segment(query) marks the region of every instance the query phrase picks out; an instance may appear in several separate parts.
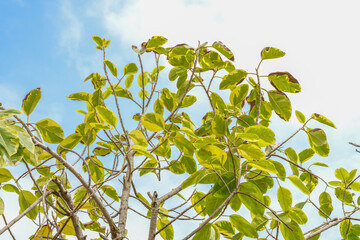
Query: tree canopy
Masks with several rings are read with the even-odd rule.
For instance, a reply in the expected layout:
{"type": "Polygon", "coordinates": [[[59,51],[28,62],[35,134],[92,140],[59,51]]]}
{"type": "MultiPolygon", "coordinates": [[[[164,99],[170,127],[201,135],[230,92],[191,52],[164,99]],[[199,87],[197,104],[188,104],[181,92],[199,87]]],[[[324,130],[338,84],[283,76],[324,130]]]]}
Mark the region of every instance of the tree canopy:
{"type": "Polygon", "coordinates": [[[335,169],[334,181],[326,181],[314,168],[329,168],[323,161],[315,162],[313,157],[317,155],[326,158],[330,151],[326,133],[321,127],[325,125],[336,128],[333,122],[317,112],[308,117],[292,107],[290,96],[301,92],[301,85],[293,75],[285,71],[262,73],[260,68],[264,62],[283,57],[286,53],[276,47],[265,47],[260,53],[260,58],[254,72],[234,66],[234,53],[220,41],[192,46],[185,44],[166,46],[167,38],[155,36],[138,46],[131,46],[138,58],[138,63],[129,63],[121,68],[105,55],[111,40],[93,36],[96,47],[102,55],[103,72],[89,74],[83,81],[93,86],[93,92],[73,92],[67,99],[83,102],[83,108],[76,111],[84,118],[67,137],[61,126],[49,117],[32,122],[31,115],[41,99],[41,88],[35,88],[26,95],[20,110],[7,108],[5,102],[0,108],[0,212],[6,225],[0,229],[0,235],[7,231],[14,238],[11,229],[23,216],[33,220],[35,230],[30,239],[66,239],[69,235],[80,239],[128,239],[128,215],[130,211],[147,220],[149,225],[138,227],[149,229],[144,239],[192,239],[196,240],[241,239],[284,239],[288,240],[319,239],[322,232],[340,224],[339,234],[344,239],[360,239],[360,225],[356,224],[360,201],[360,184],[357,170],[335,169]],[[145,175],[151,175],[154,187],[164,174],[178,175],[183,178],[177,185],[151,192],[138,191],[145,175]],[[292,116],[298,120],[298,129],[283,140],[276,137],[280,129],[274,129],[271,124],[276,118],[286,125],[292,116]],[[7,205],[5,193],[18,194],[19,216],[7,223],[5,215],[7,205]],[[308,147],[297,153],[289,140],[301,135],[308,139],[308,147]],[[193,227],[183,237],[176,233],[175,222],[191,222],[193,227]],[[305,231],[304,226],[313,213],[325,219],[305,231]],[[153,56],[153,62],[143,63],[144,55],[153,56]],[[341,208],[343,215],[334,216],[334,207],[341,208]],[[199,92],[205,93],[206,99],[199,102],[199,92]],[[23,183],[29,178],[33,181],[31,187],[23,183]],[[316,122],[316,128],[309,128],[309,122],[316,122]],[[269,88],[264,88],[264,82],[270,83],[269,88]],[[144,69],[153,64],[152,69],[144,69]],[[19,173],[22,166],[26,170],[19,173]]]}

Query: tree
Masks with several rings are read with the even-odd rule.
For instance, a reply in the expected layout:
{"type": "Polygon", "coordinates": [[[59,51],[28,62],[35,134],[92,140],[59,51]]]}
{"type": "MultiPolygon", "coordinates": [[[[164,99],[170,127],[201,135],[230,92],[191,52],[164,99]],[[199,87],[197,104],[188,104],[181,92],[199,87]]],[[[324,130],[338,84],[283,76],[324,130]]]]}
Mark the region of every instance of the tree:
{"type": "Polygon", "coordinates": [[[123,73],[119,73],[117,66],[106,57],[106,48],[111,44],[109,40],[94,36],[93,40],[103,55],[104,76],[93,72],[83,81],[92,84],[94,91],[73,93],[67,98],[77,101],[82,101],[87,110],[76,110],[85,117],[72,134],[65,137],[62,127],[52,119],[46,118],[33,123],[29,119],[41,98],[41,89],[34,89],[25,96],[21,110],[0,108],[0,191],[18,194],[20,214],[10,222],[5,221],[4,202],[0,197],[0,209],[5,225],[0,231],[0,235],[11,228],[20,219],[25,216],[33,221],[37,229],[29,239],[65,239],[68,235],[85,240],[87,232],[97,232],[100,239],[127,239],[127,223],[129,210],[135,212],[139,217],[148,219],[148,239],[174,239],[173,222],[192,221],[194,226],[183,239],[236,239],[248,238],[271,239],[318,239],[323,231],[340,224],[340,234],[345,239],[360,239],[360,225],[352,223],[358,220],[353,215],[359,211],[360,197],[356,200],[355,191],[360,191],[360,183],[355,169],[349,172],[343,168],[335,169],[336,181],[328,182],[311,170],[315,167],[329,167],[324,163],[311,161],[312,157],[316,154],[322,157],[328,156],[330,150],[325,132],[320,128],[307,127],[310,121],[336,128],[334,124],[324,116],[316,113],[307,118],[299,111],[294,111],[300,127],[285,140],[275,139],[275,133],[271,128],[271,119],[279,117],[286,122],[291,118],[293,111],[288,94],[301,92],[300,83],[289,72],[274,72],[264,75],[260,74],[260,67],[263,62],[282,57],[286,54],[275,47],[266,47],[261,52],[261,60],[253,73],[237,68],[233,65],[234,55],[222,42],[203,43],[194,48],[182,43],[173,47],[164,47],[168,39],[160,36],[154,36],[139,47],[131,47],[138,56],[139,64],[130,63],[123,67],[123,73]],[[154,185],[166,173],[183,176],[184,180],[174,187],[170,186],[165,194],[160,194],[156,191],[144,193],[137,190],[144,175],[153,175],[154,185]],[[302,227],[308,220],[308,214],[302,208],[308,204],[325,220],[304,233],[302,227]],[[298,153],[289,144],[289,140],[297,136],[299,132],[305,132],[310,146],[298,153]],[[196,107],[197,97],[191,94],[196,89],[201,89],[206,95],[207,107],[196,108],[197,113],[190,116],[188,109],[196,107]],[[153,55],[155,59],[155,69],[146,72],[142,61],[145,54],[153,55]],[[165,58],[171,69],[167,79],[159,73],[166,67],[159,65],[165,58]],[[299,202],[291,196],[294,189],[302,193],[307,201],[299,202]],[[344,214],[339,217],[332,217],[333,200],[344,214]],[[22,181],[29,176],[34,186],[23,186],[22,181]],[[133,200],[142,204],[143,208],[133,209],[130,205],[133,200]],[[186,188],[195,188],[190,196],[183,196],[186,188]],[[269,81],[272,87],[268,89],[263,88],[262,81],[269,81]],[[309,197],[320,192],[318,203],[309,197]],[[19,165],[25,166],[26,172],[18,173],[19,165]],[[136,114],[128,116],[129,105],[136,114]],[[166,86],[174,81],[174,88],[158,87],[166,86]],[[27,116],[26,121],[18,116],[23,113],[27,116]],[[202,192],[197,188],[201,184],[206,191],[202,192]],[[138,86],[132,86],[135,78],[138,86]],[[223,93],[230,93],[229,98],[223,93]]]}

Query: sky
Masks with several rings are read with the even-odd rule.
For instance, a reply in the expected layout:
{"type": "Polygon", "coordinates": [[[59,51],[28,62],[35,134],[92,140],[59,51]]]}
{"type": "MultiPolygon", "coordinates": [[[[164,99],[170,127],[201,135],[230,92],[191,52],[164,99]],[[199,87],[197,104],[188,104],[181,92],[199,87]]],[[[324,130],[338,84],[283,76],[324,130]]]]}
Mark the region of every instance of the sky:
{"type": "MultiPolygon", "coordinates": [[[[160,35],[169,39],[168,46],[179,43],[187,43],[195,47],[198,41],[203,42],[223,41],[235,54],[235,67],[253,72],[260,59],[260,52],[264,47],[271,46],[276,47],[286,52],[285,57],[263,63],[261,70],[264,74],[276,71],[289,71],[302,85],[302,92],[290,96],[294,109],[300,110],[308,117],[313,113],[321,113],[333,121],[337,127],[337,131],[324,126],[332,152],[326,160],[319,157],[319,161],[326,161],[332,168],[321,172],[329,179],[333,177],[333,169],[340,167],[350,169],[357,168],[360,156],[348,142],[360,143],[360,121],[359,100],[360,78],[357,70],[360,64],[360,34],[358,33],[360,18],[358,11],[360,3],[354,0],[340,1],[326,0],[310,1],[256,0],[252,1],[236,0],[217,1],[213,0],[131,0],[105,0],[101,1],[87,0],[59,0],[47,1],[5,0],[0,2],[0,102],[6,107],[21,108],[21,101],[30,90],[41,87],[43,97],[32,117],[34,121],[46,117],[56,120],[68,134],[73,133],[77,122],[82,120],[80,114],[74,114],[75,109],[81,108],[81,104],[64,98],[74,92],[91,91],[90,86],[81,82],[91,72],[101,72],[101,57],[90,37],[96,35],[112,40],[107,55],[117,66],[123,66],[129,62],[136,62],[136,56],[131,49],[131,45],[139,45],[153,36],[160,35]]],[[[299,127],[294,116],[288,125],[274,120],[278,138],[283,139],[299,127]]],[[[295,139],[291,142],[298,151],[308,146],[300,139],[295,139]]]]}

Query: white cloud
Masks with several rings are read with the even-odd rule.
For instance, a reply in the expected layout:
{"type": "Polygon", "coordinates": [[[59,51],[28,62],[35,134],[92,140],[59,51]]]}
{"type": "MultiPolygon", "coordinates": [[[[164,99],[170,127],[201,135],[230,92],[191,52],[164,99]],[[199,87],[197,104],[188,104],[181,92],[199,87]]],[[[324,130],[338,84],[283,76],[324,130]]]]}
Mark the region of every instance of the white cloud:
{"type": "Polygon", "coordinates": [[[340,5],[333,1],[305,1],[297,3],[285,1],[224,1],[220,4],[216,1],[199,1],[194,4],[179,0],[171,1],[162,0],[148,1],[144,0],[118,3],[118,1],[111,0],[96,4],[96,11],[100,12],[104,26],[112,38],[117,38],[125,44],[138,44],[154,35],[163,35],[169,39],[169,44],[184,42],[196,45],[198,40],[211,42],[220,39],[232,49],[237,59],[236,66],[249,71],[253,70],[259,60],[259,53],[263,47],[271,45],[282,49],[288,53],[284,59],[265,62],[263,66],[263,73],[280,70],[286,70],[292,73],[302,84],[303,93],[293,96],[295,108],[303,111],[308,114],[319,112],[328,116],[341,126],[346,126],[356,118],[360,116],[360,112],[356,110],[357,94],[360,84],[356,78],[357,58],[360,52],[357,46],[360,37],[354,30],[360,18],[356,12],[359,3],[355,1],[349,1],[340,5]]]}

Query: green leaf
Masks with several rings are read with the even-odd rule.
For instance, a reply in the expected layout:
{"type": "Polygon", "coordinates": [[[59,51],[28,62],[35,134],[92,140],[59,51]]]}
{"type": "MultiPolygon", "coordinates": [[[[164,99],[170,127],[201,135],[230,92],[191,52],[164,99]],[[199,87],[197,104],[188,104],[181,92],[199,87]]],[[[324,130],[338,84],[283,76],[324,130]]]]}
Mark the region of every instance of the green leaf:
{"type": "Polygon", "coordinates": [[[278,116],[286,121],[289,121],[290,117],[291,117],[292,111],[291,103],[287,96],[283,93],[278,91],[270,90],[272,91],[268,91],[268,96],[271,104],[273,108],[278,116]]]}
{"type": "Polygon", "coordinates": [[[340,223],[340,230],[341,236],[345,239],[347,239],[348,235],[349,235],[352,224],[350,220],[348,219],[346,219],[340,223]]]}
{"type": "Polygon", "coordinates": [[[60,142],[59,146],[58,147],[57,151],[59,154],[62,150],[63,152],[63,148],[72,149],[80,142],[82,138],[81,134],[77,133],[73,133],[60,142]]]}
{"type": "Polygon", "coordinates": [[[167,39],[161,36],[154,36],[149,40],[148,41],[146,45],[146,49],[149,51],[150,51],[162,46],[163,45],[168,41],[167,39]]]}
{"type": "Polygon", "coordinates": [[[235,228],[246,236],[252,238],[256,238],[258,237],[258,233],[256,230],[246,219],[239,215],[234,214],[229,217],[231,223],[235,228]]]}
{"type": "Polygon", "coordinates": [[[193,240],[218,240],[217,236],[218,234],[216,230],[212,225],[211,223],[207,223],[203,228],[198,231],[192,239],[193,240]]]}
{"type": "Polygon", "coordinates": [[[250,182],[244,182],[240,184],[239,192],[240,199],[244,206],[245,204],[246,208],[248,208],[251,213],[257,216],[263,216],[265,209],[265,207],[257,201],[264,202],[263,194],[258,187],[254,183],[250,182]],[[240,193],[245,193],[251,196],[253,197],[250,197],[240,193]],[[258,201],[254,200],[253,198],[257,199],[258,201]]]}
{"type": "Polygon", "coordinates": [[[230,222],[228,221],[223,220],[221,221],[217,221],[215,224],[215,225],[218,229],[221,234],[228,237],[233,236],[235,233],[234,228],[230,222]]]}
{"type": "Polygon", "coordinates": [[[297,118],[300,123],[305,123],[306,119],[303,113],[297,110],[295,110],[295,113],[297,118]]]}
{"type": "Polygon", "coordinates": [[[319,215],[325,218],[329,218],[327,217],[330,216],[333,210],[332,201],[330,194],[326,192],[322,192],[319,196],[319,200],[320,208],[327,216],[325,215],[320,211],[319,210],[319,215]]]}
{"type": "MultiPolygon", "coordinates": [[[[90,171],[91,179],[96,183],[98,183],[104,180],[104,170],[102,162],[98,159],[96,157],[92,156],[90,160],[89,158],[87,161],[90,171]]],[[[85,167],[84,165],[83,167],[85,167]]]]}
{"type": "Polygon", "coordinates": [[[170,137],[170,141],[182,152],[187,156],[193,156],[195,149],[189,140],[186,139],[182,134],[178,133],[173,137],[170,137]]]}
{"type": "MultiPolygon", "coordinates": [[[[206,211],[204,211],[204,210],[206,206],[206,198],[204,198],[194,206],[195,211],[201,215],[199,216],[206,216],[206,211]]],[[[191,203],[194,204],[198,201],[203,197],[205,196],[205,193],[200,192],[196,192],[192,195],[191,199],[191,203]]]]}
{"type": "Polygon", "coordinates": [[[253,125],[255,126],[251,126],[245,129],[245,133],[249,133],[256,134],[260,139],[261,140],[256,143],[261,147],[267,146],[272,144],[275,143],[276,140],[274,136],[275,136],[275,134],[271,129],[261,125],[253,125]]]}
{"type": "Polygon", "coordinates": [[[277,172],[278,177],[279,175],[280,180],[285,181],[286,173],[286,171],[283,165],[284,164],[282,164],[279,162],[269,159],[268,160],[272,162],[272,163],[275,167],[277,172]]]}
{"type": "Polygon", "coordinates": [[[167,88],[163,88],[161,91],[161,93],[160,98],[162,102],[166,109],[170,112],[176,107],[176,101],[172,94],[171,93],[167,88]]]}
{"type": "Polygon", "coordinates": [[[349,176],[349,173],[346,169],[342,168],[337,168],[335,171],[335,177],[345,183],[346,183],[349,176]]]}
{"type": "Polygon", "coordinates": [[[109,185],[103,185],[101,188],[104,193],[109,197],[114,200],[114,201],[119,202],[119,197],[114,187],[113,187],[109,185]]]}
{"type": "Polygon", "coordinates": [[[0,168],[0,183],[6,182],[11,180],[13,177],[11,173],[8,169],[4,168],[0,168]]]}
{"type": "Polygon", "coordinates": [[[145,137],[143,133],[139,130],[135,129],[136,130],[131,131],[129,134],[131,138],[134,143],[134,144],[139,145],[145,147],[149,146],[148,145],[147,139],[145,137]]]}
{"type": "Polygon", "coordinates": [[[197,98],[195,96],[191,95],[186,95],[188,96],[185,96],[181,105],[180,108],[184,108],[188,107],[192,105],[196,102],[197,98]]]}
{"type": "Polygon", "coordinates": [[[277,198],[280,205],[283,211],[286,212],[292,207],[292,196],[291,191],[283,187],[279,187],[277,191],[277,198]]]}
{"type": "Polygon", "coordinates": [[[67,97],[68,98],[72,100],[84,101],[88,101],[90,100],[92,95],[90,93],[84,92],[77,92],[72,94],[67,97]]]}
{"type": "Polygon", "coordinates": [[[137,153],[137,154],[146,156],[146,157],[156,161],[157,162],[154,156],[143,147],[139,145],[132,145],[132,149],[138,152],[137,153]]]}
{"type": "Polygon", "coordinates": [[[261,52],[261,56],[262,60],[271,59],[280,58],[284,56],[285,54],[285,52],[284,52],[279,49],[272,47],[265,47],[261,52]]]}
{"type": "Polygon", "coordinates": [[[134,75],[130,74],[132,75],[127,76],[125,80],[125,86],[126,88],[130,88],[132,85],[134,79],[134,75]]]}
{"type": "Polygon", "coordinates": [[[194,184],[200,183],[202,180],[207,179],[214,177],[215,179],[214,183],[218,178],[217,176],[212,169],[205,169],[205,168],[195,172],[189,177],[182,183],[182,188],[184,189],[194,184]]]}
{"type": "Polygon", "coordinates": [[[238,85],[246,78],[247,74],[247,72],[238,68],[227,75],[224,76],[222,81],[220,82],[219,89],[222,90],[226,89],[230,89],[238,85]]]}
{"type": "Polygon", "coordinates": [[[35,149],[34,143],[33,143],[31,138],[29,134],[28,134],[26,130],[18,126],[14,126],[16,125],[12,126],[11,125],[11,129],[15,130],[19,138],[20,143],[23,147],[27,148],[30,152],[34,153],[35,149]]]}
{"type": "Polygon", "coordinates": [[[223,114],[226,108],[226,105],[224,101],[217,93],[213,92],[212,92],[210,96],[211,99],[213,103],[213,105],[217,113],[223,114]]]}
{"type": "Polygon", "coordinates": [[[360,191],[360,182],[353,182],[350,186],[352,190],[356,191],[360,191]]]}
{"type": "Polygon", "coordinates": [[[187,156],[183,156],[180,160],[181,164],[184,168],[184,169],[187,173],[191,174],[195,172],[196,172],[197,168],[196,161],[191,157],[187,156]]]}
{"type": "Polygon", "coordinates": [[[0,146],[2,146],[5,150],[9,156],[14,155],[18,150],[19,143],[18,142],[16,139],[17,139],[16,132],[13,130],[9,128],[5,127],[0,127],[0,146]]]}
{"type": "Polygon", "coordinates": [[[244,101],[248,93],[249,87],[247,84],[242,84],[231,90],[230,97],[230,101],[232,105],[236,106],[241,108],[244,101]]]}
{"type": "Polygon", "coordinates": [[[302,163],[303,163],[311,158],[312,158],[315,153],[313,150],[314,149],[309,148],[307,149],[302,150],[298,155],[299,157],[299,162],[302,163]]]}
{"type": "Polygon", "coordinates": [[[102,104],[103,100],[103,94],[100,88],[96,90],[95,90],[92,95],[91,98],[91,103],[93,107],[95,107],[102,104]]]}
{"type": "MultiPolygon", "coordinates": [[[[170,224],[164,229],[160,232],[160,236],[165,240],[170,240],[174,239],[174,231],[172,225],[170,224]]],[[[170,222],[167,218],[159,218],[156,223],[157,230],[159,230],[170,222]]]]}
{"type": "Polygon", "coordinates": [[[309,143],[311,147],[314,151],[316,153],[320,156],[325,157],[329,155],[330,150],[329,146],[327,142],[327,138],[325,133],[322,129],[316,128],[309,131],[308,132],[308,137],[309,143]]]}
{"type": "Polygon", "coordinates": [[[112,111],[107,108],[103,106],[100,105],[96,107],[97,112],[101,120],[113,127],[116,127],[118,120],[116,116],[112,111]]]}
{"type": "Polygon", "coordinates": [[[261,148],[254,144],[249,143],[251,144],[241,144],[238,148],[240,155],[250,161],[253,160],[265,160],[265,154],[261,149],[261,148]]]}
{"type": "Polygon", "coordinates": [[[321,146],[325,144],[327,144],[327,138],[325,133],[322,129],[316,128],[314,129],[313,129],[308,132],[309,138],[310,138],[312,143],[317,146],[321,146]]]}
{"type": "Polygon", "coordinates": [[[232,61],[234,61],[234,55],[229,48],[220,41],[217,41],[213,43],[212,47],[213,47],[227,58],[232,61]]]}
{"type": "Polygon", "coordinates": [[[269,74],[268,77],[269,80],[272,85],[273,86],[279,91],[283,92],[296,93],[301,91],[301,87],[299,83],[290,73],[286,72],[275,72],[269,74]]]}
{"type": "Polygon", "coordinates": [[[212,145],[207,145],[195,152],[197,159],[202,166],[212,169],[213,167],[222,168],[222,167],[226,160],[227,156],[225,152],[223,150],[216,146],[212,145]]]}
{"type": "Polygon", "coordinates": [[[37,89],[34,89],[27,94],[23,100],[22,107],[24,113],[28,116],[32,113],[41,98],[41,92],[40,88],[35,88],[37,89]]]}
{"type": "Polygon", "coordinates": [[[302,225],[307,223],[308,218],[307,217],[305,213],[300,209],[295,207],[294,207],[289,210],[288,215],[292,220],[298,224],[302,225]]]}
{"type": "Polygon", "coordinates": [[[254,161],[249,161],[246,163],[250,166],[263,171],[272,173],[277,174],[278,174],[277,170],[274,165],[273,165],[271,161],[265,160],[256,160],[254,161]]]}
{"type": "MultiPolygon", "coordinates": [[[[20,193],[19,189],[15,186],[11,184],[4,184],[2,188],[4,191],[11,192],[16,192],[18,194],[20,193]]],[[[1,172],[0,174],[0,183],[1,181],[2,176],[1,178],[1,172]]],[[[1,171],[1,168],[0,170],[1,171]]]]}
{"type": "Polygon", "coordinates": [[[141,119],[142,123],[146,129],[153,132],[157,132],[165,129],[165,123],[163,118],[160,114],[154,113],[146,113],[141,119]]]}
{"type": "Polygon", "coordinates": [[[337,198],[341,201],[344,201],[346,203],[352,203],[353,199],[353,197],[351,193],[349,192],[351,191],[345,190],[345,189],[341,187],[337,187],[335,190],[335,194],[337,198]]]}
{"type": "Polygon", "coordinates": [[[283,236],[285,240],[305,240],[304,234],[303,233],[301,229],[297,223],[293,221],[290,222],[286,224],[292,229],[290,229],[286,226],[284,224],[280,224],[280,229],[283,236]]]}
{"type": "Polygon", "coordinates": [[[23,113],[19,110],[14,109],[12,108],[8,108],[10,109],[1,110],[0,113],[0,120],[6,119],[11,117],[15,115],[19,115],[23,113]]]}
{"type": "Polygon", "coordinates": [[[5,208],[3,199],[0,197],[0,214],[1,216],[4,212],[4,208],[5,208]]]}
{"type": "Polygon", "coordinates": [[[295,175],[290,175],[289,177],[288,175],[289,180],[300,190],[305,194],[308,195],[310,194],[310,191],[309,190],[299,178],[295,175]]]}
{"type": "Polygon", "coordinates": [[[136,74],[138,71],[137,65],[134,63],[130,63],[126,65],[123,70],[124,74],[125,75],[136,74]]]}
{"type": "Polygon", "coordinates": [[[315,113],[313,114],[312,114],[311,118],[323,124],[327,125],[336,129],[336,128],[333,122],[328,119],[324,116],[320,114],[315,113]]]}
{"type": "Polygon", "coordinates": [[[35,124],[36,126],[39,130],[44,140],[45,141],[49,143],[60,143],[64,138],[64,132],[60,125],[58,124],[54,121],[50,119],[46,118],[39,121],[35,124]]]}
{"type": "Polygon", "coordinates": [[[67,222],[67,223],[64,228],[63,227],[62,233],[66,235],[76,236],[76,234],[71,217],[69,221],[66,220],[68,219],[64,219],[62,220],[58,223],[60,230],[66,222],[67,222]]]}
{"type": "Polygon", "coordinates": [[[217,137],[221,137],[225,135],[227,131],[227,125],[225,120],[223,116],[219,115],[215,115],[211,123],[212,131],[212,133],[216,135],[217,137]]]}
{"type": "MultiPolygon", "coordinates": [[[[20,209],[20,213],[21,213],[28,208],[32,204],[37,200],[35,196],[30,192],[25,190],[22,190],[19,195],[19,200],[18,198],[20,209]]],[[[27,217],[33,220],[35,220],[38,214],[38,208],[36,207],[34,207],[30,212],[26,214],[27,217]]]]}
{"type": "Polygon", "coordinates": [[[311,165],[314,165],[324,167],[329,167],[327,164],[319,162],[316,162],[311,165]]]}
{"type": "Polygon", "coordinates": [[[115,64],[112,63],[112,62],[108,60],[104,60],[104,62],[112,74],[113,76],[117,77],[118,73],[118,71],[115,65],[115,64]]]}
{"type": "Polygon", "coordinates": [[[101,37],[97,36],[93,36],[92,38],[95,43],[100,47],[104,46],[103,45],[103,39],[101,37]]]}

